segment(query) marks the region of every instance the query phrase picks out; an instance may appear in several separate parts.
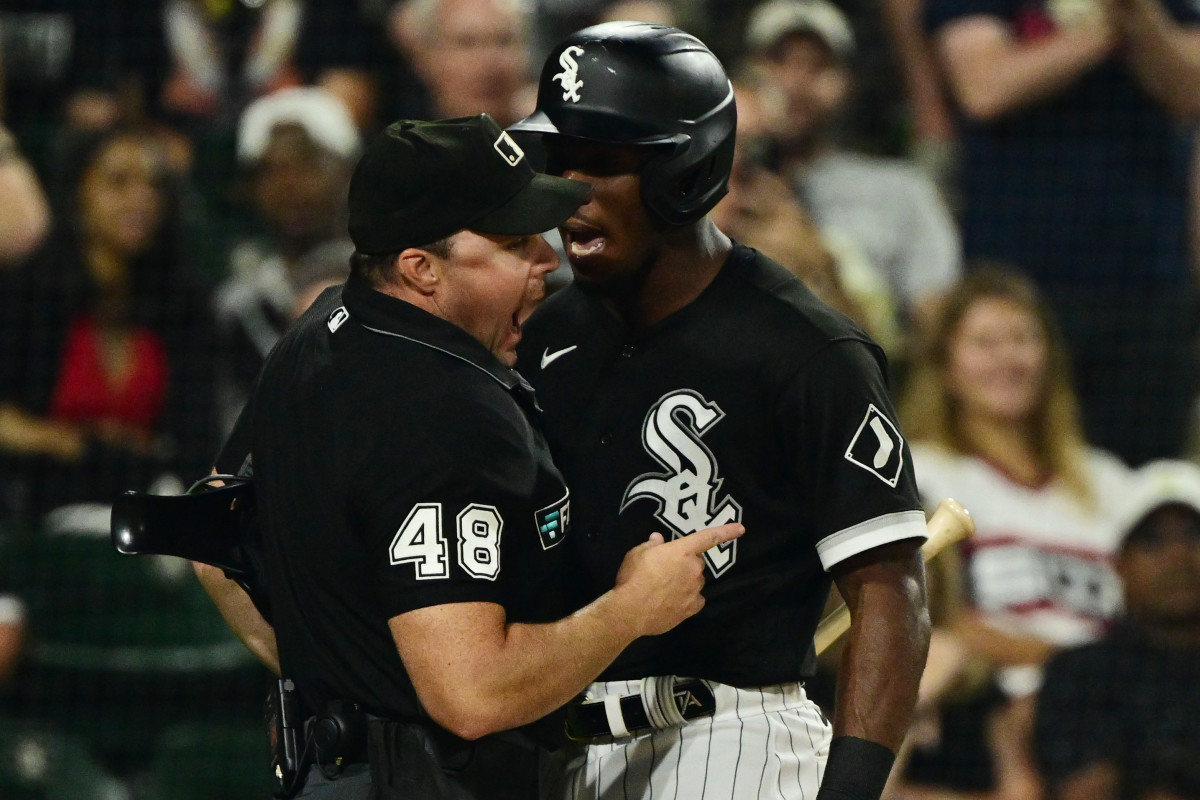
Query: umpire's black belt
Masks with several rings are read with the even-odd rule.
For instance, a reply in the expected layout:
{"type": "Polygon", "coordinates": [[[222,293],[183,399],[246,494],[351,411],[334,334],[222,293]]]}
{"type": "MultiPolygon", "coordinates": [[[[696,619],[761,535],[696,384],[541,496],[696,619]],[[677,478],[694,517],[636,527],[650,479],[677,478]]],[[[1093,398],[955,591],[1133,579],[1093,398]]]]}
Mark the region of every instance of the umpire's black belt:
{"type": "Polygon", "coordinates": [[[593,742],[638,735],[649,731],[678,727],[692,719],[713,715],[716,703],[712,689],[706,682],[698,679],[664,676],[643,679],[640,692],[622,696],[614,694],[598,700],[581,700],[568,705],[566,712],[567,737],[576,742],[593,742]]]}

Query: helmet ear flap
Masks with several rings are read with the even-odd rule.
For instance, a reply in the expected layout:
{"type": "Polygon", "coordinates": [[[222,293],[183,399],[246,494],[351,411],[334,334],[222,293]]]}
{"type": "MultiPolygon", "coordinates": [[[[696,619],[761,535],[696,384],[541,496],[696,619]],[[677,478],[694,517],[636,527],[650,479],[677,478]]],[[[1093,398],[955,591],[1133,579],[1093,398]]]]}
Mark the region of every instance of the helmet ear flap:
{"type": "Polygon", "coordinates": [[[729,135],[709,154],[697,163],[681,170],[671,168],[679,166],[679,158],[672,154],[657,157],[647,165],[642,174],[642,199],[649,209],[669,224],[679,226],[697,221],[710,211],[727,193],[733,158],[734,132],[730,131],[729,135]]]}

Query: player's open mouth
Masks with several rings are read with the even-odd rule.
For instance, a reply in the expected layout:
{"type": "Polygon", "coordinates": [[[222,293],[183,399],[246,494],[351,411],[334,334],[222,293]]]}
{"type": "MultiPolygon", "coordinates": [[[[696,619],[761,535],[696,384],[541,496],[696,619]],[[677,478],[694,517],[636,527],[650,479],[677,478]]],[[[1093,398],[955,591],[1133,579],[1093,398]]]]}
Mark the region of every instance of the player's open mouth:
{"type": "Polygon", "coordinates": [[[561,233],[568,256],[572,258],[579,258],[592,255],[604,248],[606,239],[600,231],[575,219],[571,219],[562,226],[561,233]]]}

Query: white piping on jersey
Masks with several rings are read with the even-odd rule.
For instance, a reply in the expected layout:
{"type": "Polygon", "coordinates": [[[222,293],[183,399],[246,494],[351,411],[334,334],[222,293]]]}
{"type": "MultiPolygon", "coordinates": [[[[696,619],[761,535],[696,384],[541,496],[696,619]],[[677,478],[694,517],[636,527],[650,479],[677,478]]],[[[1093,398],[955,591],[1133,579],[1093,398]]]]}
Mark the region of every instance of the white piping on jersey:
{"type": "Polygon", "coordinates": [[[508,390],[521,383],[520,379],[515,380],[513,384],[507,384],[492,372],[467,358],[440,347],[431,344],[422,340],[397,333],[369,326],[360,322],[361,327],[374,333],[395,337],[421,345],[442,353],[464,362],[484,373],[508,390]]]}
{"type": "Polygon", "coordinates": [[[928,535],[924,511],[912,510],[885,514],[862,522],[829,535],[818,542],[816,547],[823,566],[827,570],[836,564],[854,555],[884,544],[911,538],[927,539],[928,535]]]}

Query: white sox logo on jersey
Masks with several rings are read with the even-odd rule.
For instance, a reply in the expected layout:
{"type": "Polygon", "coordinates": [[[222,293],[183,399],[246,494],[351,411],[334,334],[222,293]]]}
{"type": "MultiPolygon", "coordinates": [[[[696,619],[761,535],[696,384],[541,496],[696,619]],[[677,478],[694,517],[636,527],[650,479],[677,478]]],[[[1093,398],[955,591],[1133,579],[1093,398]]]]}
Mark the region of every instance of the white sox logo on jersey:
{"type": "Polygon", "coordinates": [[[897,485],[904,465],[903,452],[904,441],[893,422],[873,404],[869,404],[866,413],[844,455],[845,459],[874,475],[893,488],[897,485]]]}
{"type": "Polygon", "coordinates": [[[563,70],[552,77],[553,81],[559,81],[563,89],[563,100],[570,100],[578,103],[581,99],[578,90],[584,85],[582,80],[578,80],[578,64],[573,57],[584,53],[583,48],[576,46],[569,46],[560,55],[558,61],[563,70]]]}
{"type": "MultiPolygon", "coordinates": [[[[673,539],[713,526],[741,521],[741,506],[730,496],[718,497],[722,482],[714,456],[701,439],[702,435],[723,418],[725,412],[693,390],[679,390],[662,396],[648,413],[643,426],[642,439],[645,450],[670,472],[664,473],[648,473],[635,478],[626,490],[621,507],[622,511],[637,499],[648,498],[658,501],[659,507],[656,517],[671,528],[673,539]]],[[[736,539],[709,550],[704,555],[711,573],[718,578],[736,561],[736,539]]]]}

